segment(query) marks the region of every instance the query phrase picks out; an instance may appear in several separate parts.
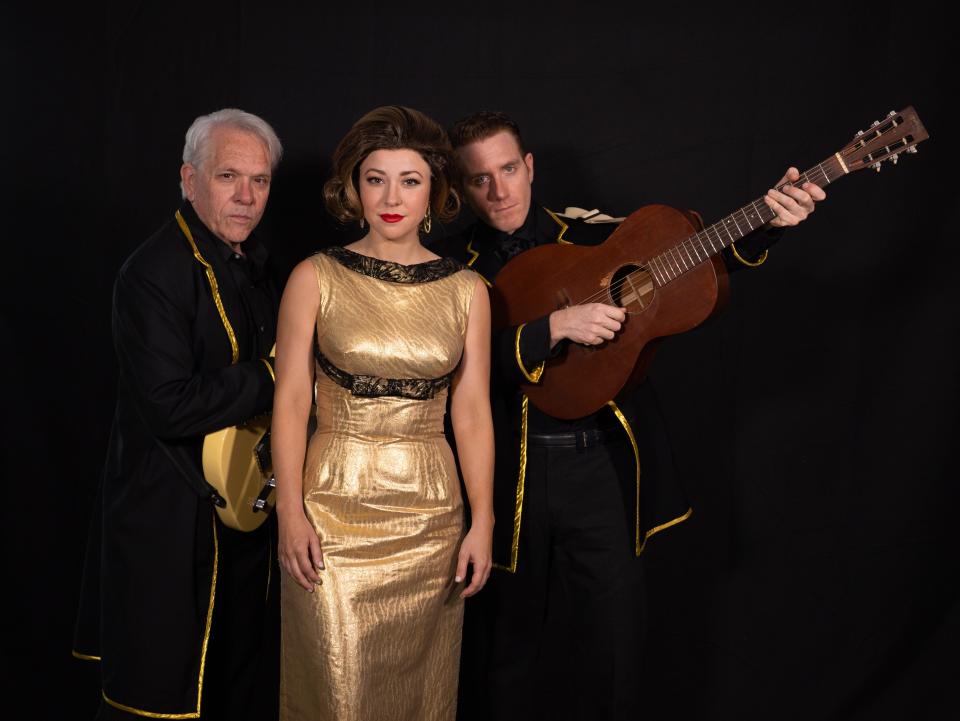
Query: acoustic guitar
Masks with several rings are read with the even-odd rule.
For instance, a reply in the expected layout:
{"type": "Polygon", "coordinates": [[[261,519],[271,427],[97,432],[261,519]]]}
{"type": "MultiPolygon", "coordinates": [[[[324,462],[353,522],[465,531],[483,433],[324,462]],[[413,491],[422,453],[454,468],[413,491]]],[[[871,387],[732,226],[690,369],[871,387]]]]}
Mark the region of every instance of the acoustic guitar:
{"type": "MultiPolygon", "coordinates": [[[[627,319],[614,339],[595,347],[571,343],[561,356],[547,361],[536,383],[525,383],[520,388],[541,411],[557,418],[572,419],[594,413],[623,390],[631,388],[644,377],[658,339],[695,328],[715,312],[725,292],[726,274],[718,253],[776,216],[761,197],[704,229],[695,228],[687,214],[665,205],[648,205],[631,214],[605,242],[597,246],[543,245],[517,255],[500,270],[490,293],[495,327],[513,327],[569,306],[598,302],[616,305],[626,309],[627,319]]],[[[929,137],[913,107],[908,107],[861,131],[843,148],[801,175],[796,185],[809,181],[823,187],[857,170],[873,168],[879,172],[882,161],[896,163],[901,152],[916,153],[916,145],[929,137]]]]}

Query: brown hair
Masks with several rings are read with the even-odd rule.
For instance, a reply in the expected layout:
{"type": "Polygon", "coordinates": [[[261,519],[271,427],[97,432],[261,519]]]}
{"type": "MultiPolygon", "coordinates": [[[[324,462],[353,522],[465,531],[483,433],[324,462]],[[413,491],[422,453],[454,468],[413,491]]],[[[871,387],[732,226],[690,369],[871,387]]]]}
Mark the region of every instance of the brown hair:
{"type": "Polygon", "coordinates": [[[521,155],[525,154],[524,146],[519,127],[516,122],[504,113],[496,111],[479,111],[456,121],[450,129],[450,138],[454,149],[458,148],[477,141],[484,140],[502,131],[506,131],[513,135],[517,142],[521,155]]]}
{"type": "Polygon", "coordinates": [[[440,125],[424,114],[411,108],[400,106],[383,106],[368,112],[357,121],[339,143],[333,154],[333,176],[325,183],[323,191],[326,207],[332,215],[342,222],[356,221],[363,217],[357,185],[360,164],[374,151],[385,149],[410,149],[420,154],[429,166],[431,175],[430,207],[435,217],[444,221],[453,219],[460,210],[460,199],[451,182],[451,160],[452,150],[448,137],[440,125]]]}

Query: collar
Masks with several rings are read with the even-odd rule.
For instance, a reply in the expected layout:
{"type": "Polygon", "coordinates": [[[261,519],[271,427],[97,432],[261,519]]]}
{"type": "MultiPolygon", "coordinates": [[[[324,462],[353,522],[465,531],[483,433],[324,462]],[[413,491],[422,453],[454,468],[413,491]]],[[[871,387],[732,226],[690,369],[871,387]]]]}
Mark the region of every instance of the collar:
{"type": "Polygon", "coordinates": [[[521,227],[511,233],[498,230],[480,220],[477,221],[476,230],[474,237],[477,242],[492,247],[500,247],[510,245],[520,241],[535,241],[540,240],[537,231],[538,224],[537,217],[542,209],[538,204],[532,202],[527,215],[521,227]]]}
{"type": "Polygon", "coordinates": [[[518,240],[542,244],[554,242],[570,243],[564,236],[569,226],[562,219],[545,207],[533,201],[522,226],[511,234],[500,231],[477,219],[469,232],[467,265],[472,266],[481,253],[490,252],[494,249],[512,244],[518,240]]]}
{"type": "MultiPolygon", "coordinates": [[[[235,254],[232,248],[226,243],[215,236],[203,223],[188,200],[184,200],[178,209],[189,227],[200,252],[210,261],[210,254],[220,261],[227,262],[231,260],[235,254]]],[[[259,241],[254,232],[243,242],[244,256],[258,273],[262,271],[268,257],[268,253],[266,249],[259,241]]]]}

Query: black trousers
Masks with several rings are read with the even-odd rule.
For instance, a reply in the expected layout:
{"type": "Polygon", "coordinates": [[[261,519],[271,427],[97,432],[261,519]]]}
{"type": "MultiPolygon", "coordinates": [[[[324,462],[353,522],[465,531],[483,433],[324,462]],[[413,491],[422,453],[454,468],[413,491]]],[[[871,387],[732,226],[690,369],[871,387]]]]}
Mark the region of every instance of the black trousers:
{"type": "MultiPolygon", "coordinates": [[[[279,679],[279,567],[276,560],[275,519],[271,518],[257,531],[247,533],[233,530],[217,522],[219,552],[216,597],[204,672],[200,721],[274,721],[278,718],[279,679]],[[264,584],[264,567],[269,563],[271,567],[269,586],[264,584]],[[269,549],[264,542],[269,539],[269,549]]],[[[143,720],[144,716],[125,712],[102,700],[96,721],[143,720]]]]}
{"type": "Polygon", "coordinates": [[[529,446],[517,567],[515,574],[495,570],[488,587],[467,606],[460,718],[502,721],[540,719],[599,721],[610,719],[636,719],[639,715],[638,692],[645,620],[642,561],[634,556],[636,484],[633,451],[627,442],[585,448],[529,446]]]}

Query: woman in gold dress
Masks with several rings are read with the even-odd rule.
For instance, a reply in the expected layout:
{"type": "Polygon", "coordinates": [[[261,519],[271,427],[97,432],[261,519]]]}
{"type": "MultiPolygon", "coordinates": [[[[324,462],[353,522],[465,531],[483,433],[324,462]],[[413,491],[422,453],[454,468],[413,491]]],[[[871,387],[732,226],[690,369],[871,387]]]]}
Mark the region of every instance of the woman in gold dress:
{"type": "Polygon", "coordinates": [[[290,721],[423,721],[455,717],[463,600],[483,588],[491,568],[493,439],[489,402],[490,311],[487,291],[477,275],[454,261],[437,257],[420,243],[419,230],[428,230],[433,218],[450,219],[460,205],[449,178],[450,145],[441,127],[420,112],[394,105],[375,109],[358,120],[334,151],[334,176],[323,188],[328,209],[342,221],[358,220],[369,232],[355,244],[324,250],[299,264],[290,276],[281,304],[277,341],[276,386],[272,439],[280,539],[282,618],[281,717],[290,721]],[[442,429],[448,391],[451,417],[473,523],[464,536],[462,499],[454,460],[442,429]],[[318,428],[307,444],[305,431],[313,397],[318,428]]]}

